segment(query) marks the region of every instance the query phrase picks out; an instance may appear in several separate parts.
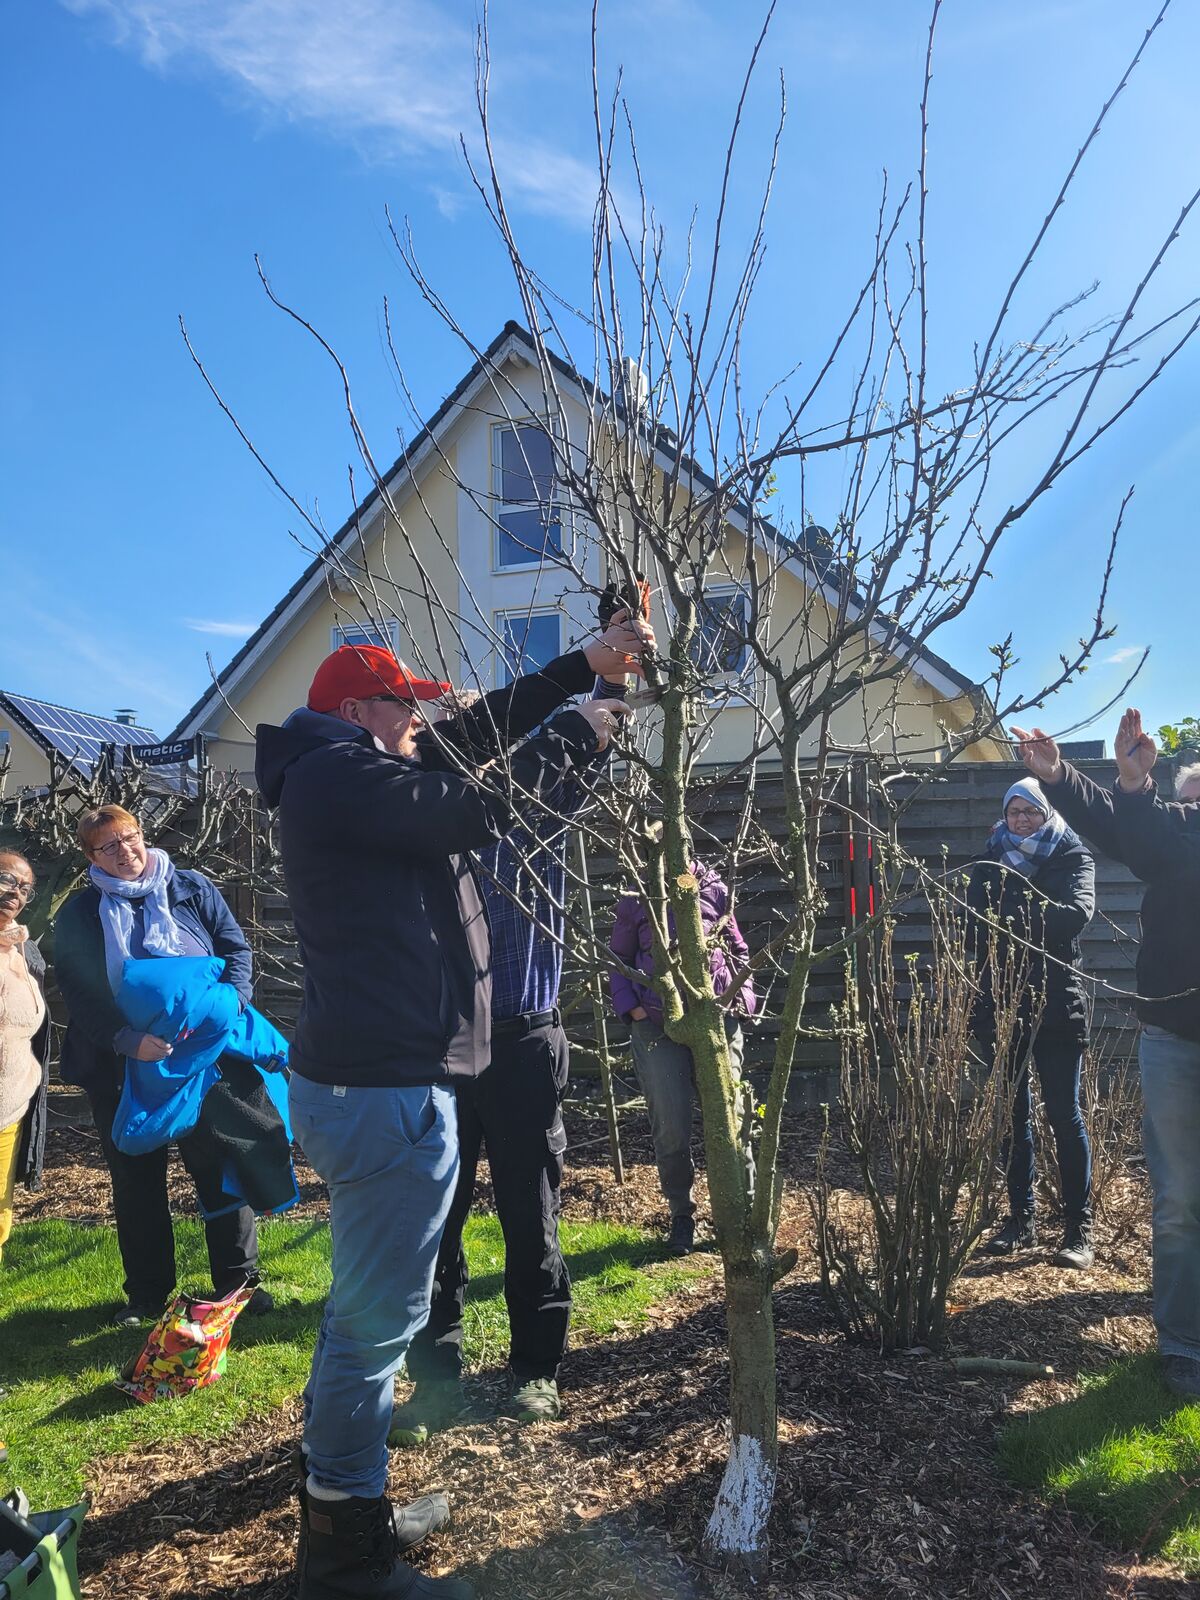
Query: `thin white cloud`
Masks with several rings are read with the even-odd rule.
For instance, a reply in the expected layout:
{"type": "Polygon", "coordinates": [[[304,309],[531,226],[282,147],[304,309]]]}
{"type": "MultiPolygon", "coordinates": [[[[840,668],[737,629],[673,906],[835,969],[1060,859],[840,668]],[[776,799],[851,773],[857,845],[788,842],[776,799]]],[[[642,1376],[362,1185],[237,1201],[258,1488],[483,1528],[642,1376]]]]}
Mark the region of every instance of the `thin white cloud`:
{"type": "Polygon", "coordinates": [[[199,633],[229,637],[246,638],[259,626],[256,622],[248,622],[217,620],[185,618],[184,623],[191,630],[199,633]]]}
{"type": "MultiPolygon", "coordinates": [[[[81,683],[86,680],[90,700],[94,703],[99,685],[104,685],[112,699],[128,700],[132,704],[148,700],[160,707],[175,707],[182,697],[175,685],[163,682],[162,673],[148,665],[141,671],[125,647],[112,648],[110,635],[92,634],[80,615],[64,616],[61,611],[53,613],[32,606],[27,609],[28,618],[41,630],[43,637],[52,640],[61,659],[69,661],[79,673],[81,683]]],[[[30,692],[38,693],[36,684],[30,692]]]]}
{"type": "Polygon", "coordinates": [[[1144,646],[1135,645],[1121,648],[1115,651],[1104,659],[1104,664],[1113,665],[1122,665],[1140,656],[1143,652],[1144,646]]]}
{"type": "MultiPolygon", "coordinates": [[[[73,14],[102,18],[117,45],[135,51],[146,65],[162,72],[207,66],[258,102],[293,120],[321,123],[340,136],[382,142],[386,153],[424,160],[443,171],[458,158],[460,132],[475,145],[474,35],[438,0],[253,0],[59,0],[73,14]]],[[[506,126],[495,129],[494,144],[507,188],[530,209],[582,224],[591,220],[597,182],[588,165],[550,145],[533,130],[506,126]]],[[[443,214],[449,214],[444,196],[438,196],[443,214]]]]}

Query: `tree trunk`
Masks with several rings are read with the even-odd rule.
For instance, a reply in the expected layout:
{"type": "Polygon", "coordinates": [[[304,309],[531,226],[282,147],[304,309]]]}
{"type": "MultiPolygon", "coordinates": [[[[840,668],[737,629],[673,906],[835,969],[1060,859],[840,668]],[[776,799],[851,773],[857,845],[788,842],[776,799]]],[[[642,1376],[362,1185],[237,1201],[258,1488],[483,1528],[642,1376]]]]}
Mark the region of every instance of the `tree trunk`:
{"type": "Polygon", "coordinates": [[[773,1500],[777,1466],[777,1417],[775,1399],[775,1343],[772,1296],[772,1261],[770,1251],[756,1252],[751,1260],[726,1263],[725,1284],[731,1373],[730,1394],[731,1435],[728,1461],[705,1536],[706,1547],[724,1560],[756,1576],[765,1568],[768,1551],[767,1527],[773,1500]]]}

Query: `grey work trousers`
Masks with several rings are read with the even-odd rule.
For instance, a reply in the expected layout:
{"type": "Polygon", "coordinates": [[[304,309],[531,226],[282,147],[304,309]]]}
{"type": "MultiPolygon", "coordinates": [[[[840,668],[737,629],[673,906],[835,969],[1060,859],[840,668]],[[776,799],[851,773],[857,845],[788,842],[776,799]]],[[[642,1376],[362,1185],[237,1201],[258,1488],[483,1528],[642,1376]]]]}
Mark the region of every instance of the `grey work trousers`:
{"type": "MultiPolygon", "coordinates": [[[[631,1022],[631,1046],[636,1071],[648,1109],[661,1191],[673,1216],[694,1216],[696,1209],[694,1194],[695,1169],[690,1148],[695,1095],[693,1060],[689,1048],[668,1038],[660,1022],[648,1018],[631,1022]]],[[[740,1076],[744,1055],[744,1038],[737,1019],[727,1018],[726,1025],[733,1072],[740,1076]]],[[[752,1180],[753,1166],[748,1143],[751,1112],[749,1087],[743,1078],[743,1130],[752,1180]]]]}

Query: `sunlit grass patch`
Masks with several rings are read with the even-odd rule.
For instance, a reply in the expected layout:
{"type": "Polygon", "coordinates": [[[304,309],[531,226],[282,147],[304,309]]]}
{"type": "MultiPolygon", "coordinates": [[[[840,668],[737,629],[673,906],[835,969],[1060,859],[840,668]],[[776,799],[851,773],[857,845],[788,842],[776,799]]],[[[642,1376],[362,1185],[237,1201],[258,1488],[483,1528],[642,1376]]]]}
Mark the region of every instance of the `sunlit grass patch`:
{"type": "Polygon", "coordinates": [[[1025,1416],[1010,1424],[1001,1438],[1001,1460],[1010,1477],[1023,1485],[1063,1495],[1069,1507],[1099,1524],[1125,1548],[1167,1557],[1192,1574],[1200,1574],[1200,1402],[1189,1403],[1171,1392],[1161,1379],[1157,1356],[1144,1355],[1119,1364],[1087,1383],[1082,1394],[1073,1401],[1025,1416]]]}
{"type": "MultiPolygon", "coordinates": [[[[10,1447],[6,1481],[22,1484],[35,1504],[69,1504],[82,1489],[88,1461],[165,1441],[219,1438],[250,1416],[262,1415],[294,1399],[304,1386],[329,1277],[329,1235],[326,1223],[278,1220],[259,1225],[263,1273],[276,1300],[276,1310],[260,1318],[241,1317],[235,1327],[225,1379],[184,1399],[138,1406],[111,1386],[118,1369],[138,1349],[145,1332],[114,1327],[112,1317],[121,1298],[122,1271],[114,1230],[56,1221],[23,1224],[6,1247],[0,1285],[0,1436],[10,1447]]],[[[661,1247],[640,1228],[595,1222],[562,1227],[562,1241],[575,1286],[575,1326],[599,1335],[620,1334],[644,1321],[648,1308],[705,1267],[661,1259],[661,1247]]],[[[465,1357],[472,1368],[499,1362],[507,1349],[507,1316],[503,1299],[503,1239],[495,1217],[471,1216],[465,1233],[472,1279],[465,1330],[465,1357]]],[[[202,1228],[194,1218],[175,1220],[180,1284],[202,1293],[209,1280],[202,1228]]]]}

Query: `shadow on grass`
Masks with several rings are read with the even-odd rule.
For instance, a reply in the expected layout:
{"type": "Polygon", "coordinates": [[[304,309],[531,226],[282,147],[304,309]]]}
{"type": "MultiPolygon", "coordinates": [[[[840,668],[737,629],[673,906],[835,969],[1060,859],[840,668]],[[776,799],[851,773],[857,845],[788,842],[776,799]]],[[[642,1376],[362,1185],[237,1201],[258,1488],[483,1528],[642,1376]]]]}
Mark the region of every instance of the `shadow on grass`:
{"type": "Polygon", "coordinates": [[[1001,1435],[1000,1460],[1009,1476],[1022,1485],[1064,1495],[1070,1508],[1095,1520],[1130,1549],[1169,1556],[1194,1576],[1200,1575],[1200,1403],[1187,1401],[1170,1391],[1161,1378],[1157,1356],[1145,1355],[1120,1363],[1089,1384],[1078,1398],[1016,1420],[1001,1435]]]}
{"type": "MultiPolygon", "coordinates": [[[[114,1326],[115,1304],[61,1310],[36,1308],[12,1313],[3,1319],[4,1373],[11,1385],[78,1373],[81,1368],[118,1368],[143,1347],[153,1324],[147,1321],[139,1330],[114,1326]]],[[[321,1297],[291,1299],[263,1316],[238,1318],[231,1343],[235,1350],[303,1339],[315,1339],[326,1297],[321,1297]]],[[[91,1415],[63,1409],[58,1415],[91,1415]]]]}

